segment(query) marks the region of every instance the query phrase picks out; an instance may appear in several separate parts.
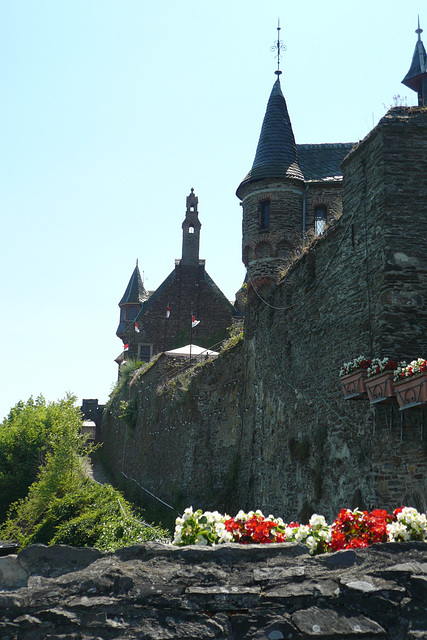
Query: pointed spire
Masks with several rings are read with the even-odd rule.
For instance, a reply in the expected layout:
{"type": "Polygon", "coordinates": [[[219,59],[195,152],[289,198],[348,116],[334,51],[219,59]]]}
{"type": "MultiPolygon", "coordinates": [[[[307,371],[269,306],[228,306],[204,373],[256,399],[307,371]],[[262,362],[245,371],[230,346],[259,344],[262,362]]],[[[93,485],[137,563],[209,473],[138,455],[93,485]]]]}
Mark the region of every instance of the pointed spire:
{"type": "Polygon", "coordinates": [[[119,303],[119,307],[126,304],[140,304],[146,300],[148,296],[143,283],[139,269],[137,259],[136,266],[132,274],[128,284],[125,292],[122,298],[119,303]]]}
{"type": "Polygon", "coordinates": [[[298,164],[297,149],[290,119],[285,99],[282,92],[279,77],[273,86],[268,103],[259,139],[254,161],[251,169],[237,190],[237,196],[242,185],[266,178],[282,178],[304,180],[303,174],[298,164]]]}
{"type": "Polygon", "coordinates": [[[404,79],[403,78],[402,83],[414,91],[418,93],[418,101],[419,105],[427,105],[427,55],[421,38],[421,34],[423,31],[420,27],[419,15],[418,17],[418,27],[415,32],[416,32],[418,36],[410,68],[404,79]]]}

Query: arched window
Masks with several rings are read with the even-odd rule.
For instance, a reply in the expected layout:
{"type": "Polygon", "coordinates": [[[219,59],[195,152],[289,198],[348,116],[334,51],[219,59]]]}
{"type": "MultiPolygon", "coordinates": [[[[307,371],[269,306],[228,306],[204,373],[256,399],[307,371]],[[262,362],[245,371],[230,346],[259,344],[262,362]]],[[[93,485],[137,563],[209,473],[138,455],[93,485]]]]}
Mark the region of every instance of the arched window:
{"type": "Polygon", "coordinates": [[[189,226],[189,232],[190,234],[194,234],[195,231],[194,226],[189,226]]]}
{"type": "Polygon", "coordinates": [[[315,229],[315,236],[323,234],[326,226],[327,218],[327,211],[325,206],[316,206],[315,209],[314,221],[315,229]]]}
{"type": "Polygon", "coordinates": [[[267,230],[269,229],[270,217],[270,201],[266,200],[266,201],[261,202],[260,211],[260,229],[263,230],[267,230]]]}

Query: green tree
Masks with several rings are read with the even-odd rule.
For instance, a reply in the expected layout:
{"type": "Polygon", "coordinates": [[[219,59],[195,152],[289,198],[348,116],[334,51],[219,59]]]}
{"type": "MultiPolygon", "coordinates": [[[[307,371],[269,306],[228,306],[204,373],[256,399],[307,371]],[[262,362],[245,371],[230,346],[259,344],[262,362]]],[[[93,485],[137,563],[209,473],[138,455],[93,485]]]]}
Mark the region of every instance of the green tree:
{"type": "Polygon", "coordinates": [[[62,543],[77,546],[92,546],[104,550],[114,550],[123,546],[147,540],[159,540],[171,537],[169,532],[140,520],[129,503],[110,485],[101,486],[87,477],[84,464],[88,449],[81,433],[82,417],[74,405],[75,398],[68,397],[60,402],[48,404],[41,398],[18,404],[0,427],[0,455],[7,463],[1,473],[1,488],[8,492],[7,497],[3,495],[3,508],[9,507],[6,519],[0,529],[0,538],[17,540],[22,547],[33,543],[56,544],[62,543]]]}
{"type": "Polygon", "coordinates": [[[19,402],[0,425],[0,522],[5,520],[10,504],[27,495],[29,487],[37,478],[41,467],[47,464],[61,466],[67,456],[71,464],[82,448],[83,440],[80,434],[82,420],[80,412],[75,406],[75,398],[71,395],[57,402],[47,403],[42,395],[35,399],[31,398],[26,402],[19,402]],[[53,463],[52,456],[54,452],[60,453],[60,457],[53,463]]]}

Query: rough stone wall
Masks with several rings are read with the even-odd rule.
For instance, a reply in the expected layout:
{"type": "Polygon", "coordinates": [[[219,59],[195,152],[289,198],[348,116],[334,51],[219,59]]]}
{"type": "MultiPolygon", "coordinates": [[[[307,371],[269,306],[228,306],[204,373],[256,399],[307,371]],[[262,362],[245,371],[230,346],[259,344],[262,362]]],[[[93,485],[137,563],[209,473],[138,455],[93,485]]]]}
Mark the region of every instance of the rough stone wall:
{"type": "Polygon", "coordinates": [[[164,519],[176,514],[191,502],[201,508],[238,510],[239,497],[236,493],[236,459],[242,443],[242,417],[245,413],[244,398],[241,387],[241,379],[244,374],[241,344],[217,359],[195,365],[184,359],[172,359],[163,355],[134,380],[124,396],[118,396],[104,414],[102,433],[103,446],[101,452],[103,462],[118,483],[127,491],[134,490],[133,497],[140,500],[153,513],[164,519]],[[120,403],[122,399],[136,403],[138,410],[138,423],[132,429],[120,419],[120,403]],[[177,510],[174,514],[166,507],[139,488],[134,481],[177,510]]]}
{"type": "Polygon", "coordinates": [[[248,268],[248,275],[253,278],[270,275],[277,281],[291,257],[302,248],[302,207],[304,184],[300,181],[270,181],[264,180],[254,184],[250,183],[242,188],[243,224],[243,243],[242,248],[243,262],[248,268]],[[263,231],[260,227],[260,213],[261,203],[267,199],[270,203],[270,221],[269,228],[263,231]]]}
{"type": "Polygon", "coordinates": [[[122,549],[113,554],[62,546],[32,545],[17,555],[0,558],[0,637],[6,640],[58,640],[68,638],[87,640],[155,640],[181,638],[195,640],[219,639],[228,640],[303,640],[315,637],[326,640],[361,639],[423,640],[427,631],[427,552],[425,543],[395,543],[377,544],[367,549],[349,550],[312,558],[302,546],[290,543],[267,545],[220,545],[216,548],[194,547],[181,548],[157,543],[146,543],[122,549]]]}
{"type": "Polygon", "coordinates": [[[314,237],[315,217],[315,208],[318,206],[325,206],[327,210],[327,218],[326,223],[329,224],[342,214],[342,181],[338,180],[333,182],[312,182],[306,183],[307,188],[306,195],[306,237],[308,241],[314,237]]]}
{"type": "Polygon", "coordinates": [[[392,509],[403,504],[425,510],[427,458],[425,413],[419,408],[400,412],[395,401],[386,406],[371,407],[367,400],[344,401],[338,376],[341,363],[361,354],[407,359],[426,355],[426,237],[421,232],[425,225],[426,158],[425,149],[427,115],[423,109],[390,113],[346,160],[343,198],[344,214],[293,263],[277,288],[249,283],[244,342],[208,365],[193,370],[191,380],[162,381],[153,370],[140,377],[131,389],[140,407],[139,422],[131,435],[128,429],[126,451],[122,457],[126,429],[113,406],[103,427],[104,459],[119,476],[121,460],[125,459],[126,473],[157,496],[178,509],[187,506],[233,511],[261,508],[265,512],[306,523],[313,512],[321,512],[331,521],[342,507],[392,509]],[[409,299],[417,304],[403,304],[409,299]]]}

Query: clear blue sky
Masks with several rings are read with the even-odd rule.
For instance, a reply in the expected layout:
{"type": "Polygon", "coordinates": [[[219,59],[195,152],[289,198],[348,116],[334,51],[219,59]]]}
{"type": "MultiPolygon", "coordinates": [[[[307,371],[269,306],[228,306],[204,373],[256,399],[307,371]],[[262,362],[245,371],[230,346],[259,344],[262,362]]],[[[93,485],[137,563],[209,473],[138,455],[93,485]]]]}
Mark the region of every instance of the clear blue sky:
{"type": "Polygon", "coordinates": [[[115,334],[119,317],[118,305],[138,257],[147,289],[155,289],[174,267],[174,259],[181,256],[181,224],[185,214],[185,199],[193,186],[198,197],[201,223],[201,255],[212,278],[231,300],[245,277],[241,257],[241,209],[234,191],[251,166],[269,94],[274,81],[275,58],[269,47],[274,43],[279,15],[287,51],[283,54],[281,83],[298,143],[347,142],[361,140],[393,103],[393,95],[407,96],[407,104],[416,104],[415,94],[400,83],[409,68],[416,40],[417,14],[427,29],[425,2],[385,0],[348,2],[331,0],[290,3],[277,0],[36,0],[1,0],[0,5],[0,72],[1,326],[0,420],[18,400],[42,393],[49,401],[61,398],[68,391],[105,402],[118,373],[114,361],[122,347],[115,334]]]}

